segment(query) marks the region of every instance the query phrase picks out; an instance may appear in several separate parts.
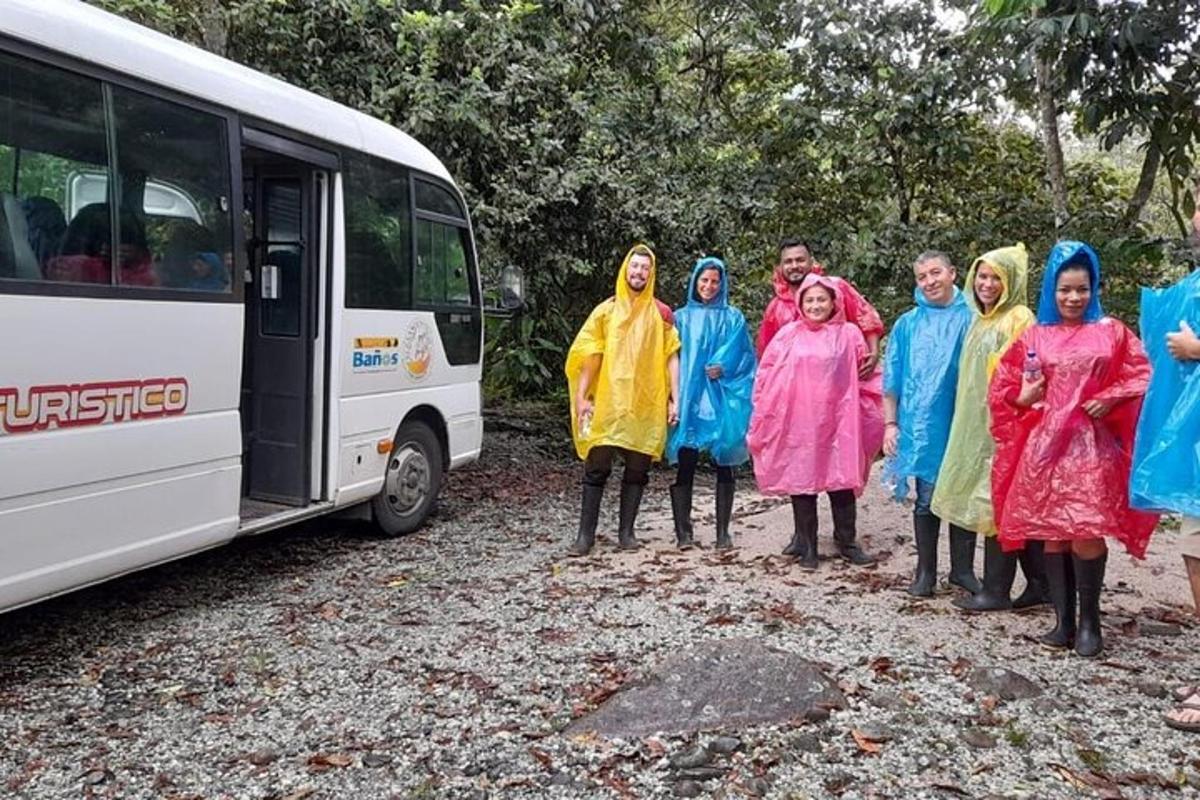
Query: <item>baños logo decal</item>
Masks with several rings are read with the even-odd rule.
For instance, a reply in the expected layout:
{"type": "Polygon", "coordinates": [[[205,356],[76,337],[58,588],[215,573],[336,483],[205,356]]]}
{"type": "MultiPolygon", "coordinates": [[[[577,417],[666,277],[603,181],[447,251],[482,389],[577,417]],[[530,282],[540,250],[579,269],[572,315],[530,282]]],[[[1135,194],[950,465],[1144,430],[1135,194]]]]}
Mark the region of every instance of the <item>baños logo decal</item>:
{"type": "Polygon", "coordinates": [[[386,372],[394,372],[398,370],[400,362],[400,355],[398,350],[399,340],[394,337],[359,337],[354,340],[351,364],[353,372],[359,373],[386,372]]]}

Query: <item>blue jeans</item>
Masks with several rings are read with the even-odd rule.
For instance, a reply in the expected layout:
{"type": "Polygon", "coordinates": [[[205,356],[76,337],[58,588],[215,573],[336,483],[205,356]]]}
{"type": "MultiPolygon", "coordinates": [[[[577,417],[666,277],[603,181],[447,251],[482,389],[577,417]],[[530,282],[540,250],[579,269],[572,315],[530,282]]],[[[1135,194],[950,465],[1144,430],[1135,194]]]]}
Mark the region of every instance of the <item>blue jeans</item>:
{"type": "Polygon", "coordinates": [[[933,516],[930,508],[932,497],[935,487],[933,482],[926,481],[920,478],[915,478],[916,499],[914,505],[914,516],[933,516]]]}

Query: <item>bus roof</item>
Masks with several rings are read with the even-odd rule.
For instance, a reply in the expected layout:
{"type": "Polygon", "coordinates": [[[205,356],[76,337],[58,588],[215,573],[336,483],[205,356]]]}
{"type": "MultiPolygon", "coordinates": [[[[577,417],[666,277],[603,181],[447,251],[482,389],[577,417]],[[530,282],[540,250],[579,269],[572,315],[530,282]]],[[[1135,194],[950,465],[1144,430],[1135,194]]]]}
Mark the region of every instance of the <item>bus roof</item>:
{"type": "Polygon", "coordinates": [[[76,0],[3,0],[4,9],[0,17],[0,33],[87,62],[300,132],[320,140],[385,158],[454,182],[442,163],[422,144],[391,125],[295,86],[76,0]]]}

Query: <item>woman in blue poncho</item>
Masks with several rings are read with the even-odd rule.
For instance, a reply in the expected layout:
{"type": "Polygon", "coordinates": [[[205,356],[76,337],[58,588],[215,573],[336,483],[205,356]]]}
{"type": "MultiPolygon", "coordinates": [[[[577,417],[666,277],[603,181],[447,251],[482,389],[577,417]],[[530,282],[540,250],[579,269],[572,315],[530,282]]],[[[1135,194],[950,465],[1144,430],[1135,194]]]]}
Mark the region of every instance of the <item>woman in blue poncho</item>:
{"type": "Polygon", "coordinates": [[[701,452],[707,452],[717,466],[716,513],[717,549],[730,549],[733,545],[729,530],[735,486],[733,468],[748,461],[746,435],[749,423],[756,360],[753,345],[742,313],[728,304],[729,282],[725,265],[720,259],[709,257],[697,261],[688,286],[687,303],[675,312],[675,324],[681,340],[679,421],[669,435],[666,454],[671,464],[678,464],[677,478],[670,490],[677,545],[681,550],[695,546],[691,521],[692,491],[695,471],[701,452]]]}

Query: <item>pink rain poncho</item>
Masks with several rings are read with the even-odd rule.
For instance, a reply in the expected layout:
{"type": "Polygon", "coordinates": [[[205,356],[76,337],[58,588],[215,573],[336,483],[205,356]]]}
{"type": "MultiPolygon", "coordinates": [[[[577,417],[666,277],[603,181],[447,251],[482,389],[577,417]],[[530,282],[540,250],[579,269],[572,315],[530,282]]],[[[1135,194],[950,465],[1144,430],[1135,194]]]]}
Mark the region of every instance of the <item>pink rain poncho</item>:
{"type": "Polygon", "coordinates": [[[1026,330],[1001,359],[990,384],[988,398],[996,447],[992,470],[992,497],[1000,545],[1006,550],[1021,549],[1025,540],[1070,540],[1109,537],[1119,539],[1131,555],[1142,559],[1158,517],[1130,509],[1128,487],[1136,419],[1150,376],[1149,362],[1139,339],[1118,320],[1102,316],[1098,297],[1099,261],[1089,246],[1064,240],[1053,248],[1046,266],[1037,325],[1026,330]],[[1082,324],[1065,324],[1059,318],[1054,299],[1058,275],[1068,263],[1084,263],[1089,269],[1093,294],[1082,324]],[[1016,406],[1027,351],[1037,352],[1046,379],[1045,398],[1040,408],[1016,406]],[[1090,399],[1116,401],[1110,413],[1095,420],[1081,408],[1090,399]]]}
{"type": "MultiPolygon", "coordinates": [[[[802,318],[797,301],[796,290],[777,266],[773,276],[774,296],[764,312],[756,344],[757,355],[761,359],[770,341],[786,325],[802,318]]],[[[850,282],[840,278],[829,276],[843,300],[846,320],[858,327],[865,336],[881,336],[885,328],[877,311],[857,290],[850,282]]],[[[809,275],[826,276],[822,264],[814,264],[809,275]]]]}
{"type": "Polygon", "coordinates": [[[784,495],[809,494],[848,489],[861,493],[872,461],[883,439],[881,374],[877,371],[864,382],[859,379],[857,370],[868,350],[861,330],[847,322],[841,281],[810,273],[802,283],[796,303],[813,287],[820,285],[834,294],[834,312],[828,321],[816,323],[803,316],[780,329],[767,347],[757,373],[753,396],[753,411],[748,437],[757,482],[762,493],[784,495]]]}

